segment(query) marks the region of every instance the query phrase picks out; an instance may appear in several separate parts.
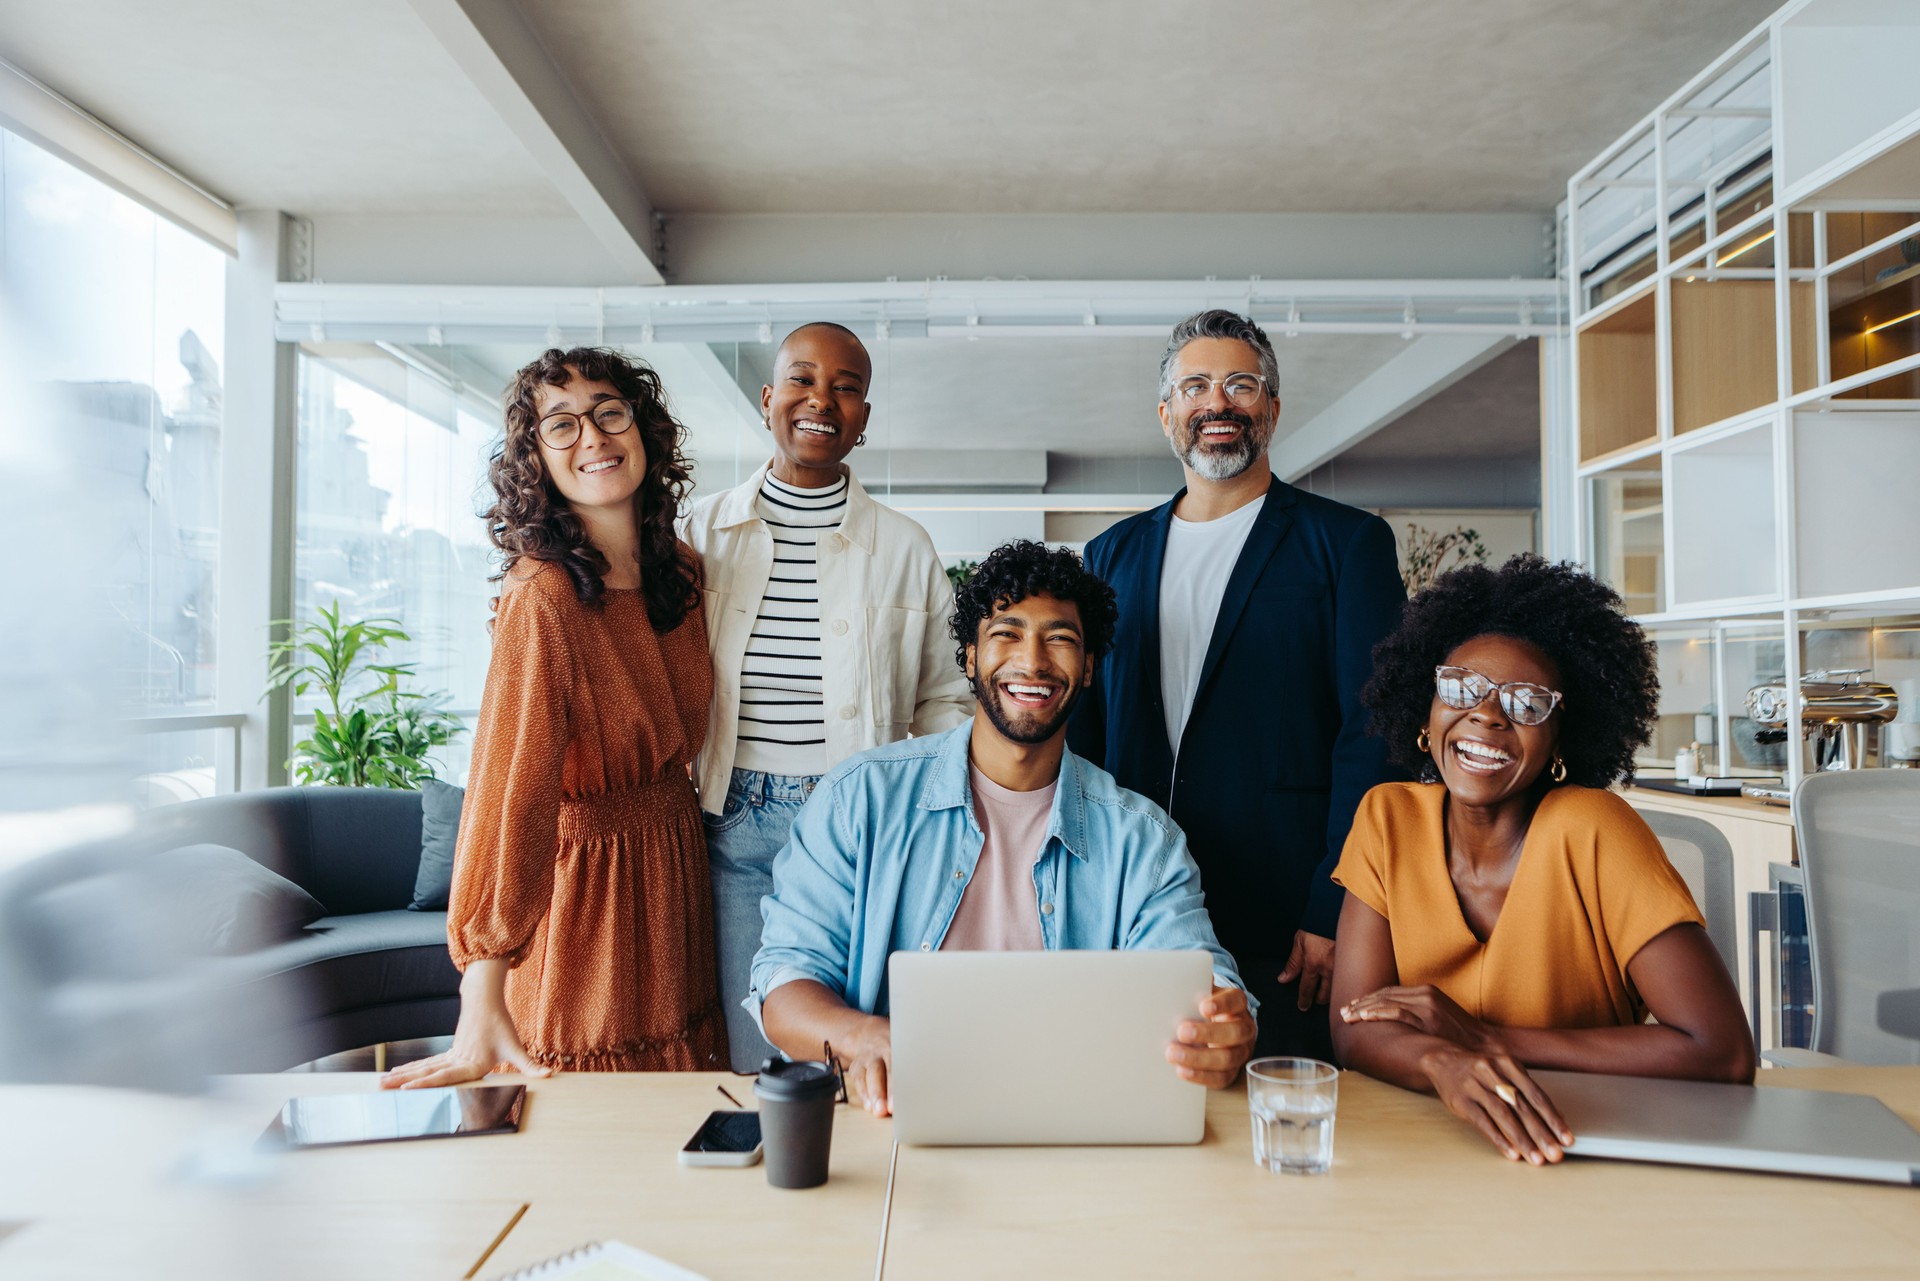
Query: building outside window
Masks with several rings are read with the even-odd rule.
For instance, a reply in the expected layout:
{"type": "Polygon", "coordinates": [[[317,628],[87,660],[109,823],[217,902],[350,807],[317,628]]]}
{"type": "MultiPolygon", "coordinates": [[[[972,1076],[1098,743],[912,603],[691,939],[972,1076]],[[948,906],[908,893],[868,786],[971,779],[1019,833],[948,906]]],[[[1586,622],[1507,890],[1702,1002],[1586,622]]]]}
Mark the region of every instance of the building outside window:
{"type": "MultiPolygon", "coordinates": [[[[500,417],[489,397],[376,346],[310,343],[300,355],[295,612],[303,624],[337,601],[345,619],[394,618],[412,639],[389,649],[387,658],[415,665],[414,691],[443,694],[446,706],[469,719],[478,706],[487,667],[489,603],[498,586],[488,581],[497,568],[478,513],[486,503],[486,465],[500,417]]],[[[471,745],[469,733],[439,752],[442,779],[463,782],[471,745]]],[[[296,714],[310,713],[318,700],[310,694],[296,703],[296,714]]]]}
{"type": "Polygon", "coordinates": [[[122,718],[212,710],[216,695],[217,571],[220,524],[221,373],[227,257],[222,252],[19,136],[0,131],[0,372],[9,391],[11,422],[0,428],[0,464],[10,516],[15,608],[30,609],[6,628],[10,651],[0,695],[28,729],[4,736],[4,788],[28,808],[55,802],[58,794],[95,795],[108,777],[205,769],[210,782],[211,734],[168,734],[130,743],[110,731],[122,718]]]}

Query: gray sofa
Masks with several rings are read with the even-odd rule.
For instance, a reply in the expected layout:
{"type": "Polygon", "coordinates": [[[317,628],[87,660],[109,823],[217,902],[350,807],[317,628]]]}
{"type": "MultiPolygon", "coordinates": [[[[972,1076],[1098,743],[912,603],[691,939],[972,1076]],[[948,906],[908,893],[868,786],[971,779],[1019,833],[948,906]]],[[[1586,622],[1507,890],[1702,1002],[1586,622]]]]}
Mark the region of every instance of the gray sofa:
{"type": "Polygon", "coordinates": [[[286,787],[169,806],[150,812],[145,836],[156,848],[202,843],[232,846],[314,895],[328,912],[296,937],[231,961],[266,1010],[284,1009],[290,1018],[270,1021],[262,1044],[231,1046],[224,1071],[273,1070],[341,1051],[389,1041],[451,1034],[457,1018],[459,974],[448,956],[446,912],[409,911],[420,859],[422,811],[418,792],[367,788],[286,787]]]}
{"type": "Polygon", "coordinates": [[[418,792],[316,787],[275,789],[167,806],[145,813],[133,835],[45,856],[0,876],[0,1039],[13,1041],[11,1054],[0,1052],[0,1077],[174,1085],[208,1072],[277,1071],[318,1057],[382,1042],[450,1034],[457,1020],[459,974],[449,959],[445,911],[409,911],[420,859],[422,808],[418,792]],[[263,945],[217,955],[187,954],[158,927],[181,901],[151,872],[158,852],[193,845],[228,846],[308,892],[325,911],[318,920],[277,930],[263,945]]]}

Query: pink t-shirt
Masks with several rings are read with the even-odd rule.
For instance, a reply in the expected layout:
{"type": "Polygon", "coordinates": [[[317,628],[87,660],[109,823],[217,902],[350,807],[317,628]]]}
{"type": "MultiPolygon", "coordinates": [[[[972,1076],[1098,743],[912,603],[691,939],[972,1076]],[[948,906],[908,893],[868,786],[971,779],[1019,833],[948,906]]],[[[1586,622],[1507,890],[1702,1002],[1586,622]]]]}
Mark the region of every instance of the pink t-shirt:
{"type": "Polygon", "coordinates": [[[943,950],[1040,950],[1044,947],[1032,873],[1043,847],[1057,781],[1035,791],[1013,791],[991,781],[976,767],[970,769],[975,816],[986,838],[980,858],[941,946],[943,950]]]}

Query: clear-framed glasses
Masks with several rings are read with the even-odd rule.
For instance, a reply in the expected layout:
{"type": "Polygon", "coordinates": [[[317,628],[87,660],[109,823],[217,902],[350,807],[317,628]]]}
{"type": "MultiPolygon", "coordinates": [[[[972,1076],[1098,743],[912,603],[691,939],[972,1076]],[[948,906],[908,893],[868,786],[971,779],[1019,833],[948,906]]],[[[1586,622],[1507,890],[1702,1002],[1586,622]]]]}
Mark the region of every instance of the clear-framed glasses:
{"type": "MultiPolygon", "coordinates": [[[[599,432],[609,436],[621,434],[633,427],[636,421],[633,402],[623,399],[608,399],[599,402],[585,412],[599,432]]],[[[538,423],[539,437],[544,444],[555,449],[565,449],[574,444],[582,432],[582,414],[562,411],[543,416],[538,423]]]]}
{"type": "Polygon", "coordinates": [[[1468,710],[1478,706],[1491,694],[1498,694],[1499,707],[1516,725],[1531,726],[1542,724],[1564,700],[1560,692],[1529,682],[1497,682],[1469,668],[1441,664],[1435,670],[1436,694],[1442,703],[1457,710],[1468,710]]]}
{"type": "Polygon", "coordinates": [[[1201,375],[1193,375],[1180,379],[1175,385],[1175,392],[1182,401],[1189,403],[1199,401],[1208,395],[1215,385],[1221,386],[1229,403],[1244,407],[1256,404],[1266,390],[1266,378],[1262,375],[1247,373],[1234,373],[1222,379],[1214,379],[1201,375]]]}

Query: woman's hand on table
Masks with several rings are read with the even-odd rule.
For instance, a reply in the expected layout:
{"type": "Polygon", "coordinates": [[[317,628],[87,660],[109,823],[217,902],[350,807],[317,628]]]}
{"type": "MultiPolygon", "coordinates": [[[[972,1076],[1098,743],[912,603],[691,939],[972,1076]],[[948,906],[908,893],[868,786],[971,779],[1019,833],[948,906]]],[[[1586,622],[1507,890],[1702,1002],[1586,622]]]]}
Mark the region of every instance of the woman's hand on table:
{"type": "Polygon", "coordinates": [[[1457,1116],[1475,1126],[1507,1159],[1541,1165],[1560,1162],[1575,1138],[1549,1098],[1519,1062],[1503,1052],[1479,1053],[1449,1045],[1434,1049],[1421,1057],[1421,1066],[1442,1102],[1457,1116]]]}
{"type": "Polygon", "coordinates": [[[451,1049],[443,1053],[395,1068],[382,1076],[380,1084],[383,1089],[408,1089],[456,1085],[480,1079],[498,1068],[535,1077],[552,1076],[552,1069],[537,1064],[528,1053],[517,1032],[504,1001],[505,962],[481,960],[470,965],[461,983],[461,1007],[451,1049]]]}
{"type": "Polygon", "coordinates": [[[1505,1052],[1495,1030],[1469,1014],[1436,986],[1386,986],[1353,1000],[1339,1009],[1340,1018],[1349,1023],[1360,1022],[1391,1021],[1448,1041],[1467,1050],[1488,1054],[1505,1052]]]}

